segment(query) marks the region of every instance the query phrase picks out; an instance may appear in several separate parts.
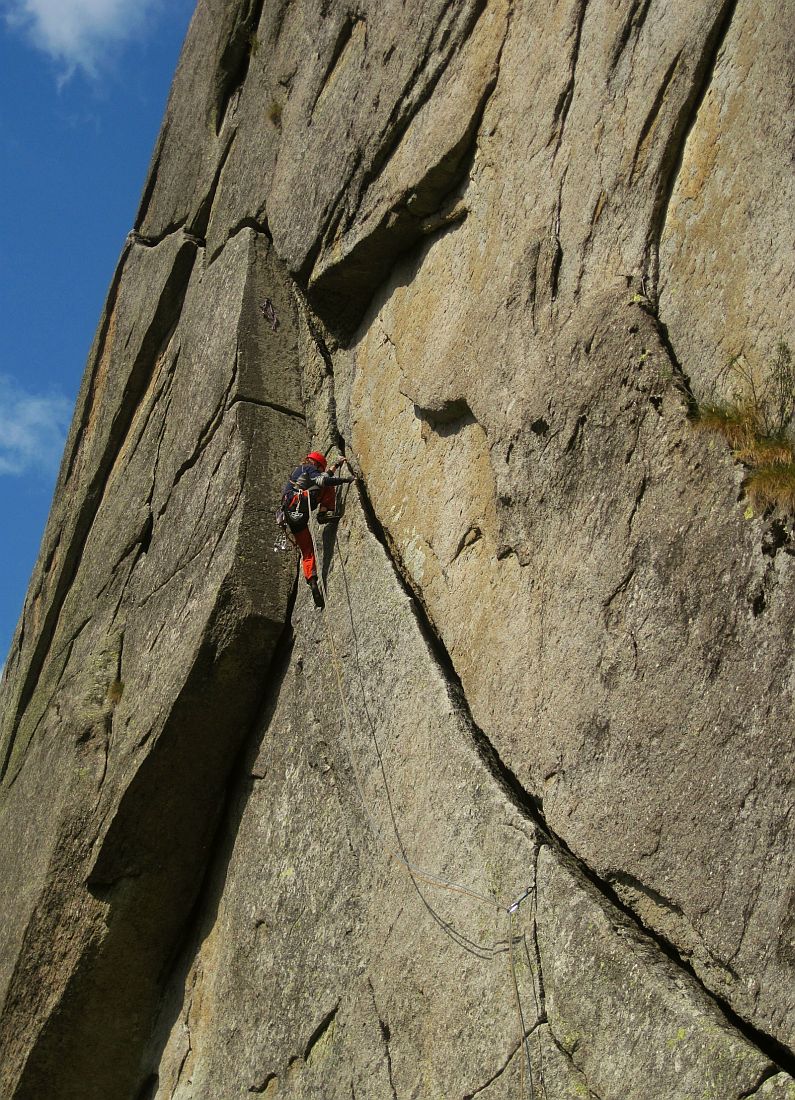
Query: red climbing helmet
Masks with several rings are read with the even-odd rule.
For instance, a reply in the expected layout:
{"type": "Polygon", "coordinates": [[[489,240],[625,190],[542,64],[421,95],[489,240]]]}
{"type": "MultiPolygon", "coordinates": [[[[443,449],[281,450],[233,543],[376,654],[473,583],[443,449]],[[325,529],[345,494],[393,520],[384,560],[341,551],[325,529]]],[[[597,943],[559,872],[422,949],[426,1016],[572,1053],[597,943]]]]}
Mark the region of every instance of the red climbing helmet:
{"type": "Polygon", "coordinates": [[[306,457],[306,461],[314,463],[319,466],[321,470],[325,470],[327,465],[326,457],[321,453],[317,451],[311,451],[306,457]]]}

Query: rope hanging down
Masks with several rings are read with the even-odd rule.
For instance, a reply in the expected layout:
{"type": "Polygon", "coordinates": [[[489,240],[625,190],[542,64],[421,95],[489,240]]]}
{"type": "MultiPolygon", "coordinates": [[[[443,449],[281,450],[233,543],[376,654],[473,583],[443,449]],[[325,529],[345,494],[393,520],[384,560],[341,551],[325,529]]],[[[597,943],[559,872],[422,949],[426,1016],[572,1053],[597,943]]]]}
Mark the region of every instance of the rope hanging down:
{"type": "MultiPolygon", "coordinates": [[[[529,1040],[530,1032],[526,1029],[514,954],[515,943],[525,938],[515,936],[515,918],[523,902],[536,892],[533,884],[507,905],[500,903],[495,896],[485,894],[471,886],[450,880],[411,861],[406,854],[392,813],[392,819],[398,846],[392,845],[384,836],[371,811],[365,792],[353,740],[352,722],[342,678],[341,665],[331,624],[328,593],[321,568],[318,573],[318,582],[324,601],[323,614],[341,707],[349,757],[358,793],[370,830],[376,843],[412,877],[438,888],[465,895],[488,905],[507,918],[507,953],[519,1029],[519,1043],[516,1050],[522,1048],[524,1057],[520,1059],[520,1097],[525,1098],[524,1072],[526,1063],[530,1100],[535,1100],[529,1040]]],[[[317,552],[318,542],[318,527],[314,514],[310,512],[309,529],[316,561],[320,560],[317,552]]],[[[387,780],[375,731],[371,727],[370,732],[375,746],[384,783],[389,799],[387,780]]],[[[533,969],[528,955],[528,964],[538,1020],[540,1010],[533,969]]],[[[493,958],[501,941],[495,941],[491,953],[493,958]]],[[[348,611],[353,630],[353,616],[349,601],[348,611]]],[[[539,1036],[539,1061],[543,1057],[539,1036]]],[[[360,686],[364,698],[365,694],[360,673],[360,686]]]]}

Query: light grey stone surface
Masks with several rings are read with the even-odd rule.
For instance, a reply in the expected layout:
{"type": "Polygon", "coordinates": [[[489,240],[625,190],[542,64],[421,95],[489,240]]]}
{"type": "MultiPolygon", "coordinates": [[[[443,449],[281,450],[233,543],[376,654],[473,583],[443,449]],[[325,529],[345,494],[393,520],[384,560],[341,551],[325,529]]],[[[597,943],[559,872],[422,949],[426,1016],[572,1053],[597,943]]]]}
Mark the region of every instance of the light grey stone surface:
{"type": "Polygon", "coordinates": [[[792,1100],[795,1095],[795,1082],[788,1074],[777,1074],[765,1082],[758,1091],[751,1095],[761,1099],[766,1097],[766,1100],[792,1100]]]}
{"type": "Polygon", "coordinates": [[[763,378],[779,339],[795,344],[792,303],[795,292],[795,247],[789,213],[795,204],[795,176],[790,155],[795,141],[795,56],[791,35],[781,35],[782,27],[795,23],[795,5],[789,0],[777,6],[774,18],[747,0],[738,3],[711,79],[683,149],[662,232],[660,252],[660,310],[678,354],[700,396],[727,398],[737,381],[725,376],[727,362],[743,354],[763,378]],[[699,305],[696,319],[691,312],[694,293],[699,305]]]}
{"type": "Polygon", "coordinates": [[[357,498],[350,494],[340,534],[323,538],[333,639],[302,589],[280,660],[279,684],[250,747],[196,932],[186,947],[152,1045],[150,1087],[157,1100],[260,1094],[289,1097],[511,1097],[517,1096],[576,1097],[740,1098],[774,1068],[770,1060],[734,1029],[692,976],[666,958],[655,943],[546,845],[527,808],[487,770],[470,717],[378,540],[367,530],[357,498]],[[398,857],[402,853],[416,871],[413,877],[398,857]]]}
{"type": "MultiPolygon", "coordinates": [[[[278,689],[269,703],[248,758],[208,898],[207,914],[188,950],[164,1023],[175,1017],[158,1071],[160,1097],[244,1096],[272,1081],[280,1096],[411,1096],[449,1096],[472,1094],[507,1063],[518,1042],[518,1026],[505,945],[508,923],[505,907],[532,883],[536,844],[534,827],[483,770],[460,707],[435,659],[383,549],[367,531],[358,501],[351,495],[328,583],[334,642],[302,585],[293,622],[295,636],[285,642],[278,689]],[[349,738],[336,682],[336,658],[351,730],[349,738]],[[429,882],[425,871],[454,883],[453,890],[429,882]],[[414,879],[400,858],[401,852],[418,870],[414,879]]],[[[520,978],[528,1028],[538,1021],[525,961],[520,978]]]]}
{"type": "MultiPolygon", "coordinates": [[[[56,543],[37,571],[6,682],[6,769],[1,809],[4,837],[2,987],[3,1092],[14,1096],[125,1094],[158,994],[158,975],[195,897],[229,769],[267,682],[267,661],[280,632],[293,577],[287,563],[273,558],[271,534],[263,521],[289,455],[303,443],[303,418],[290,411],[299,382],[281,388],[281,407],[269,405],[268,359],[266,334],[260,334],[255,368],[240,305],[257,315],[249,284],[268,277],[290,347],[291,299],[263,247],[247,229],[206,269],[201,251],[179,234],[154,248],[132,245],[103,348],[99,353],[73,450],[67,456],[47,537],[56,543]],[[135,295],[147,303],[159,272],[167,279],[153,321],[134,312],[135,295]]],[[[275,379],[286,372],[282,343],[273,358],[275,379]]]]}
{"type": "Polygon", "coordinates": [[[540,1075],[550,1097],[789,1095],[792,1064],[795,883],[792,879],[793,517],[743,517],[743,471],[725,447],[693,434],[687,413],[736,350],[755,356],[791,330],[792,270],[786,15],[754,0],[683,5],[664,0],[360,4],[199,0],[133,230],[118,265],[86,372],[43,546],[2,681],[0,895],[0,1089],[16,1100],[267,1096],[510,1097],[540,1075]],[[363,513],[352,495],[330,581],[331,610],[368,804],[385,808],[368,722],[383,740],[396,817],[433,868],[511,899],[532,883],[535,852],[543,844],[537,942],[552,983],[545,1011],[530,898],[515,917],[520,994],[531,1034],[523,1060],[508,981],[505,916],[468,897],[422,899],[372,836],[354,781],[326,646],[303,584],[289,627],[293,560],[273,554],[277,490],[306,445],[344,447],[361,476],[363,513]],[[491,946],[487,960],[468,954],[460,934],[491,946]],[[268,297],[277,311],[275,332],[257,308],[268,297]],[[565,1015],[578,1018],[581,1043],[568,1042],[565,1015]]]}
{"type": "Polygon", "coordinates": [[[747,1096],[773,1068],[767,1058],[729,1026],[717,1008],[694,990],[694,983],[648,942],[591,888],[576,881],[545,847],[540,854],[538,872],[538,940],[550,1030],[587,1079],[591,1090],[603,1100],[633,1100],[652,1096],[725,1100],[747,1096]]]}

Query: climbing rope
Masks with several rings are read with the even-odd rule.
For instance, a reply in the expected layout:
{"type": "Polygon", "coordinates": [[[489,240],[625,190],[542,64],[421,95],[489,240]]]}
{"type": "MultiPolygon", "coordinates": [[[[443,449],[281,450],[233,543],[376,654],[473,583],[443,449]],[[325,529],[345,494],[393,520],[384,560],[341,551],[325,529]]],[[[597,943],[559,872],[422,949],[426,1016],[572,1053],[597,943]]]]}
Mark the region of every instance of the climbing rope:
{"type": "Polygon", "coordinates": [[[519,1041],[516,1049],[522,1052],[519,1059],[520,1075],[520,1096],[524,1096],[525,1089],[524,1082],[524,1068],[526,1059],[531,1100],[535,1098],[532,1075],[532,1069],[528,1041],[528,1034],[525,1022],[518,982],[514,954],[514,949],[516,938],[514,932],[514,921],[518,907],[518,903],[515,908],[508,909],[508,953],[519,1028],[519,1041]]]}
{"type": "MultiPolygon", "coordinates": [[[[515,919],[522,904],[532,895],[535,903],[535,886],[530,886],[508,905],[501,904],[495,896],[485,894],[469,885],[456,882],[414,863],[406,854],[394,814],[379,744],[366,705],[366,697],[360,672],[360,685],[373,741],[378,759],[397,842],[397,848],[387,840],[372,813],[358,764],[358,755],[354,747],[352,721],[342,677],[341,664],[331,623],[328,592],[321,567],[318,571],[318,583],[323,599],[323,615],[341,707],[349,757],[356,787],[373,838],[389,857],[409,873],[416,886],[416,879],[443,890],[461,894],[487,904],[508,919],[507,954],[519,1032],[517,1052],[521,1051],[519,1062],[520,1098],[525,1100],[525,1067],[526,1063],[530,1100],[535,1100],[529,1038],[525,1022],[514,951],[516,941],[524,939],[536,1011],[536,1020],[540,1020],[540,1007],[536,990],[534,972],[527,949],[526,937],[515,937],[515,919]]],[[[314,513],[310,512],[309,527],[315,559],[318,563],[318,526],[314,513]]],[[[348,609],[354,640],[358,647],[349,596],[348,609]]],[[[498,953],[499,944],[496,940],[489,952],[492,958],[498,953]]],[[[539,1059],[541,1065],[542,1051],[539,1036],[539,1059]]],[[[540,1081],[543,1090],[543,1076],[540,1081]]]]}

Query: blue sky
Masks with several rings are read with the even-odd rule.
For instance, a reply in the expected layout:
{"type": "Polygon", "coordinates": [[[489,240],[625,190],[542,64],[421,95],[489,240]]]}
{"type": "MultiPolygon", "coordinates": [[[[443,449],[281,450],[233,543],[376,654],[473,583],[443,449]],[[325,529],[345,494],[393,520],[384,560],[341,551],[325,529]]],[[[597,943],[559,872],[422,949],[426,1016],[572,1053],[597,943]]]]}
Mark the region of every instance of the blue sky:
{"type": "Polygon", "coordinates": [[[68,424],[106,292],[126,235],[131,228],[174,71],[195,0],[0,0],[0,346],[0,667],[13,634],[45,524],[68,424]]]}

